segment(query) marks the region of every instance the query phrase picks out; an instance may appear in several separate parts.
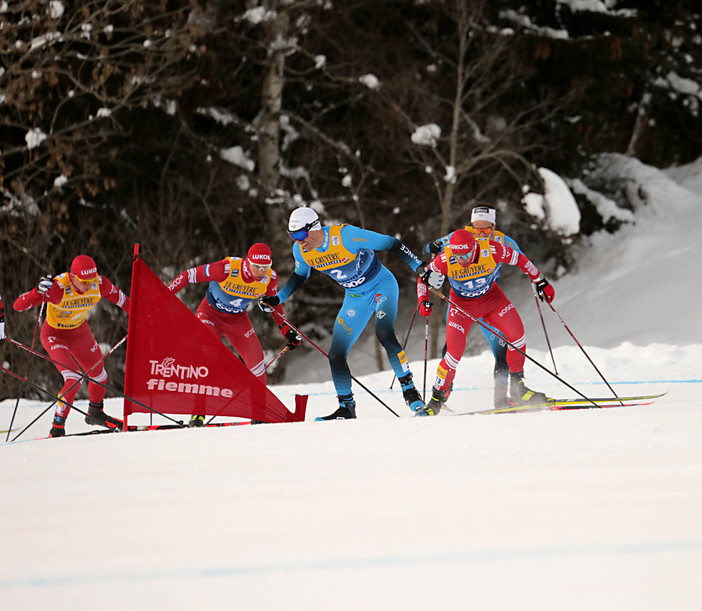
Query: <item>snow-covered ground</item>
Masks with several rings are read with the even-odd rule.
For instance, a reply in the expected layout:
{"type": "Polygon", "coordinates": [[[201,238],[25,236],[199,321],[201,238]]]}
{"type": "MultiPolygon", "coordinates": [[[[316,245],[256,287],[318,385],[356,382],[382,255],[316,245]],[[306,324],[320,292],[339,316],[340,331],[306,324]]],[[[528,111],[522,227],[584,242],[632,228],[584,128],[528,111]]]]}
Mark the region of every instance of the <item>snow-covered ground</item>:
{"type": "MultiPolygon", "coordinates": [[[[556,308],[618,394],[668,393],[651,406],[510,415],[456,416],[446,412],[435,418],[411,418],[389,370],[360,378],[399,415],[399,419],[359,388],[357,421],[316,423],[312,419],[335,409],[334,391],[329,382],[273,387],[277,395],[291,408],[295,393],[310,394],[307,423],[161,431],[23,442],[48,432],[51,414],[47,414],[15,443],[0,446],[0,526],[0,606],[4,609],[426,609],[700,609],[702,602],[698,581],[702,570],[702,288],[695,250],[702,225],[701,173],[675,174],[682,188],[661,181],[661,205],[637,214],[637,223],[612,236],[597,236],[574,274],[556,281],[556,308]]],[[[607,395],[607,387],[551,311],[544,308],[559,375],[590,396],[607,395]]],[[[491,407],[492,357],[485,353],[463,359],[449,407],[460,411],[491,407]]],[[[529,287],[519,303],[528,331],[530,355],[548,367],[551,362],[529,287]]],[[[532,364],[527,365],[527,383],[554,396],[570,395],[558,381],[532,364]]],[[[23,427],[42,411],[47,403],[21,401],[15,426],[23,427]]],[[[0,429],[7,429],[14,401],[0,403],[0,429]]],[[[68,420],[69,432],[88,428],[75,413],[68,420]]],[[[121,402],[111,399],[106,411],[121,416],[121,402]]],[[[423,362],[412,363],[421,388],[423,362]]],[[[438,362],[428,363],[429,384],[438,362]]]]}

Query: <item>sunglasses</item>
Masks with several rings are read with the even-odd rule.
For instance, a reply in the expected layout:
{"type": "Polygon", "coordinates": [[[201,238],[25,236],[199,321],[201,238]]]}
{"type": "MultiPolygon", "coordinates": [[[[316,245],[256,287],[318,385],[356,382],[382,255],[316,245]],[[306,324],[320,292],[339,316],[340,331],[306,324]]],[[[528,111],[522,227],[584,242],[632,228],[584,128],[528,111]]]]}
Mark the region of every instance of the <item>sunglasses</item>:
{"type": "Polygon", "coordinates": [[[262,264],[250,263],[251,268],[257,270],[264,271],[262,270],[267,270],[271,268],[271,264],[262,264]]]}
{"type": "Polygon", "coordinates": [[[473,231],[474,235],[489,235],[492,231],[492,227],[488,228],[475,228],[474,226],[473,231]]]}
{"type": "Polygon", "coordinates": [[[93,277],[94,278],[83,279],[76,275],[77,274],[69,273],[70,276],[73,282],[83,286],[88,286],[97,281],[98,280],[97,276],[93,277]]]}
{"type": "Polygon", "coordinates": [[[317,220],[309,223],[300,229],[292,232],[288,231],[289,237],[295,241],[302,241],[306,239],[309,235],[309,230],[314,226],[320,222],[317,220]]]}
{"type": "Polygon", "coordinates": [[[454,254],[455,258],[459,260],[470,260],[473,256],[473,251],[469,252],[471,253],[466,254],[462,254],[460,255],[454,254]]]}

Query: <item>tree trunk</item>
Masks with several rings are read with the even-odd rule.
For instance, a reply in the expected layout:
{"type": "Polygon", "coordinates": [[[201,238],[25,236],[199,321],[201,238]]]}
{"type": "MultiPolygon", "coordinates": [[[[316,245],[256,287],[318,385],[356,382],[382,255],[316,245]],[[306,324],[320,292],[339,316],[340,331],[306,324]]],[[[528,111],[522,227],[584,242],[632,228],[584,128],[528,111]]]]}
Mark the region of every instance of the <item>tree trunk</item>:
{"type": "MultiPolygon", "coordinates": [[[[266,72],[262,88],[262,103],[259,133],[259,174],[264,200],[274,195],[279,185],[280,176],[279,171],[280,158],[279,135],[284,83],[285,55],[287,51],[278,44],[288,36],[288,18],[285,12],[278,11],[275,18],[267,22],[269,52],[266,72]]],[[[289,242],[285,233],[287,218],[287,210],[277,205],[267,205],[266,213],[269,224],[266,234],[270,246],[274,254],[275,268],[287,271],[292,269],[289,253],[289,242]]]]}

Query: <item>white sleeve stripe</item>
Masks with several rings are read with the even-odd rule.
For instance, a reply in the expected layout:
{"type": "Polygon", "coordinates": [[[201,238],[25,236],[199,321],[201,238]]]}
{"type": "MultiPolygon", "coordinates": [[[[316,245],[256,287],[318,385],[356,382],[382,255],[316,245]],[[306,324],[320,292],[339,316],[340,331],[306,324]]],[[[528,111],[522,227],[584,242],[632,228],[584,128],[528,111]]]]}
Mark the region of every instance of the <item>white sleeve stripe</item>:
{"type": "Polygon", "coordinates": [[[191,283],[195,283],[196,281],[196,268],[191,268],[187,270],[188,282],[191,283]]]}

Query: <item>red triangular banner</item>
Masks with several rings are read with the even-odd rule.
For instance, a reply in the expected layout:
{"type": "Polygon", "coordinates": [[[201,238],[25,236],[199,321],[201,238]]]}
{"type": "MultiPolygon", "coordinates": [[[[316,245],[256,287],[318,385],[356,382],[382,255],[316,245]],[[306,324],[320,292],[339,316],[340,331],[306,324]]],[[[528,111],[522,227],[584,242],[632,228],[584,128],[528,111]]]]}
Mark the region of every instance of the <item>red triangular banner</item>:
{"type": "Polygon", "coordinates": [[[135,255],[132,273],[131,297],[127,344],[124,411],[125,425],[129,414],[154,411],[171,414],[198,414],[247,418],[268,422],[291,422],[304,420],[307,396],[297,396],[295,413],[290,412],[271,391],[256,378],[247,368],[161,281],[139,256],[135,255]]]}

